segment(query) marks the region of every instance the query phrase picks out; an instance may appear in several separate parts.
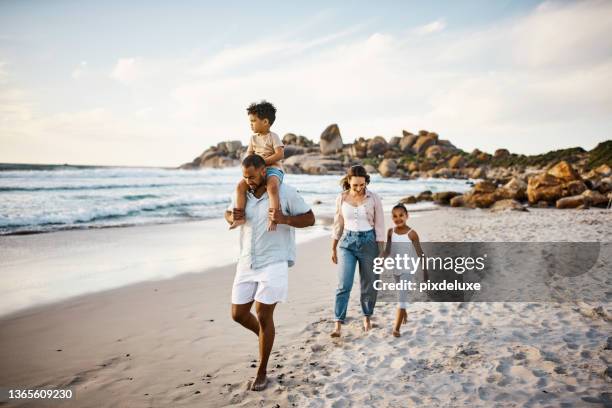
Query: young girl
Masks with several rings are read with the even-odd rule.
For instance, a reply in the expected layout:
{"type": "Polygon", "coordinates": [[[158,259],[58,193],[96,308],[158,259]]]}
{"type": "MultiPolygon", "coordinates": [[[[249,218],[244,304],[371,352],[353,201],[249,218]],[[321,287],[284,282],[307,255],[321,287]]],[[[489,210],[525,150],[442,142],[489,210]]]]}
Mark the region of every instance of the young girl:
{"type": "MultiPolygon", "coordinates": [[[[423,253],[417,232],[406,224],[409,215],[406,207],[402,204],[396,204],[392,210],[392,220],[396,227],[388,229],[387,242],[385,252],[385,256],[395,258],[398,254],[403,258],[406,253],[411,258],[416,257],[420,257],[423,253]]],[[[407,313],[406,311],[408,294],[408,290],[401,290],[398,295],[399,301],[396,318],[392,334],[396,337],[400,337],[400,325],[407,323],[407,313]]],[[[403,280],[410,281],[414,280],[416,275],[417,270],[403,269],[399,270],[395,268],[394,273],[395,282],[399,282],[403,280]]],[[[423,268],[423,277],[424,281],[428,280],[427,268],[423,268]]],[[[408,261],[408,265],[412,264],[408,261]]]]}

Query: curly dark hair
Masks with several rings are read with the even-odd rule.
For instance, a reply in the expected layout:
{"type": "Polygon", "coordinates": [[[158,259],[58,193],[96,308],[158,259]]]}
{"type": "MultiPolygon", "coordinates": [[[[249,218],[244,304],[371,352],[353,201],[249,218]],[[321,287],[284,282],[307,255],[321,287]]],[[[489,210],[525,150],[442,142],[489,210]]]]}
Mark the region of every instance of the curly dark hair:
{"type": "Polygon", "coordinates": [[[397,203],[392,209],[392,211],[399,209],[403,210],[407,215],[408,213],[408,211],[406,207],[403,203],[397,203]]]}
{"type": "Polygon", "coordinates": [[[268,119],[270,126],[274,123],[276,115],[276,110],[275,106],[271,103],[264,100],[260,101],[262,102],[256,103],[252,103],[248,106],[247,111],[248,114],[252,114],[257,116],[260,120],[268,119]]]}
{"type": "Polygon", "coordinates": [[[363,166],[359,165],[355,165],[350,167],[347,171],[346,175],[341,179],[340,183],[345,191],[350,190],[350,177],[364,177],[367,185],[370,181],[370,177],[366,170],[363,166]]]}

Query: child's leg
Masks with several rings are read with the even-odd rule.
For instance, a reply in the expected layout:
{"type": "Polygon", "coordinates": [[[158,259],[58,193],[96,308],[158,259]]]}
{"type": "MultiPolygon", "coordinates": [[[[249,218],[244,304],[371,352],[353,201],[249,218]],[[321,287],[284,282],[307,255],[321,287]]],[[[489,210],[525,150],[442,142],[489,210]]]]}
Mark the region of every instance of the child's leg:
{"type": "Polygon", "coordinates": [[[237,209],[242,210],[242,216],[238,219],[234,211],[234,220],[232,224],[228,228],[233,229],[245,223],[245,219],[244,210],[246,206],[246,194],[248,189],[248,185],[246,184],[245,180],[241,180],[238,184],[236,188],[236,205],[235,210],[237,209]]]}
{"type": "Polygon", "coordinates": [[[396,338],[400,336],[400,328],[402,324],[406,322],[407,316],[407,314],[406,309],[402,308],[398,308],[397,310],[396,319],[394,325],[393,334],[396,338]]]}
{"type": "MultiPolygon", "coordinates": [[[[266,182],[266,187],[269,198],[270,204],[270,209],[276,209],[280,208],[279,188],[280,184],[280,179],[276,176],[268,176],[266,182]]],[[[276,223],[272,222],[269,222],[268,231],[276,231],[276,223]]]]}

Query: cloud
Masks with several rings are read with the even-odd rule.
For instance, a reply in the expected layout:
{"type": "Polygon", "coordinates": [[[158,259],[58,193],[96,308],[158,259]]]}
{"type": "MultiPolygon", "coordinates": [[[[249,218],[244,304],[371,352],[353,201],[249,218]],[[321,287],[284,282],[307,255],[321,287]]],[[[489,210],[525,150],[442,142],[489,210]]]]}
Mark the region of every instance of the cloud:
{"type": "Polygon", "coordinates": [[[110,74],[110,77],[122,83],[128,84],[137,80],[142,76],[144,71],[143,67],[144,63],[142,58],[134,57],[132,58],[122,58],[118,60],[110,74]]]}
{"type": "Polygon", "coordinates": [[[71,77],[77,80],[81,78],[82,78],[87,69],[87,63],[86,61],[82,61],[72,72],[71,77]]]}
{"type": "MultiPolygon", "coordinates": [[[[353,26],[328,34],[306,38],[281,33],[275,38],[258,38],[209,54],[194,53],[177,58],[155,59],[135,56],[116,60],[109,77],[132,88],[128,99],[123,92],[114,96],[121,109],[109,104],[59,115],[42,115],[17,91],[10,100],[0,98],[0,118],[13,118],[0,123],[0,136],[23,145],[22,152],[45,137],[62,139],[83,157],[82,162],[113,163],[159,165],[176,165],[189,160],[208,146],[227,139],[247,140],[249,132],[245,109],[250,102],[266,98],[276,104],[279,113],[274,128],[277,133],[294,132],[316,139],[329,123],[339,123],[345,143],[361,136],[400,135],[402,130],[432,129],[466,151],[477,147],[490,151],[503,146],[520,153],[539,153],[555,148],[580,145],[589,148],[608,137],[612,128],[612,94],[608,91],[612,78],[612,40],[603,33],[611,25],[612,2],[586,1],[574,3],[546,2],[525,15],[503,19],[484,26],[448,29],[442,19],[404,33],[353,26]]],[[[56,151],[53,158],[71,154],[66,151],[56,151]]],[[[47,155],[56,148],[49,145],[47,155]]]]}
{"type": "Polygon", "coordinates": [[[442,31],[446,28],[446,23],[444,19],[439,19],[422,26],[417,27],[413,31],[415,34],[423,36],[423,35],[427,35],[442,31]]]}

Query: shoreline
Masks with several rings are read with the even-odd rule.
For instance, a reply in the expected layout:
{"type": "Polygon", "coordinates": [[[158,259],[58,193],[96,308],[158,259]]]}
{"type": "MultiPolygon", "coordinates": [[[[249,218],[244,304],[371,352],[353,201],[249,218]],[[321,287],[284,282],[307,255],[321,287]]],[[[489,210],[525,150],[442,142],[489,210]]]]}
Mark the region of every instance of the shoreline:
{"type": "MultiPolygon", "coordinates": [[[[604,349],[610,330],[610,320],[596,312],[598,306],[609,311],[610,303],[591,305],[531,303],[413,303],[408,310],[409,324],[402,327],[402,338],[389,336],[396,306],[395,302],[380,302],[373,318],[374,330],[367,334],[360,331],[358,283],[353,286],[347,323],[339,340],[330,339],[336,272],[329,258],[330,237],[326,236],[298,243],[296,265],[289,272],[289,301],[279,305],[275,314],[277,336],[269,367],[270,386],[260,394],[246,390],[246,382],[253,377],[257,353],[256,338],[230,318],[230,294],[235,264],[231,264],[153,281],[147,281],[79,296],[0,317],[0,357],[3,362],[0,385],[27,388],[57,387],[75,389],[76,399],[58,404],[66,407],[137,406],[251,406],[261,404],[285,406],[378,405],[426,406],[463,405],[475,406],[513,401],[520,405],[530,400],[533,405],[585,404],[585,398],[600,401],[607,386],[604,361],[612,359],[612,351],[604,349]]],[[[491,213],[487,211],[443,208],[408,219],[423,241],[483,240],[502,241],[512,239],[537,242],[543,240],[606,241],[611,232],[610,213],[603,210],[546,211],[491,213]]],[[[41,406],[29,402],[7,406],[41,406]]]]}

